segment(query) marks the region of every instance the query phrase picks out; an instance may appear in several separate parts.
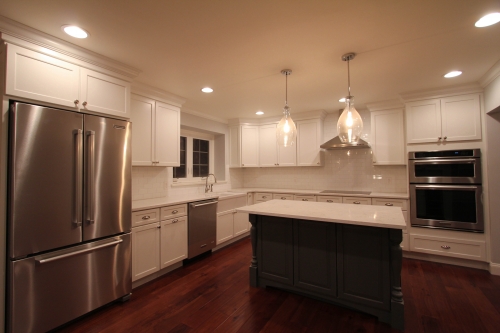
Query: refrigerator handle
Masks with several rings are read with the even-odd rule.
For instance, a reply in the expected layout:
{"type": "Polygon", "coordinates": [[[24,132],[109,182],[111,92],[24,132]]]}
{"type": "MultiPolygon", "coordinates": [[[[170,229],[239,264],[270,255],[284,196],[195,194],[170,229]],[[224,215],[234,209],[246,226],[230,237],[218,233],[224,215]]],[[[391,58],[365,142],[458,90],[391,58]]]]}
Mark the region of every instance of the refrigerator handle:
{"type": "Polygon", "coordinates": [[[87,157],[88,164],[87,167],[87,222],[93,225],[95,216],[94,214],[95,204],[95,177],[94,173],[95,171],[94,167],[95,161],[95,131],[87,131],[88,142],[87,157]]]}
{"type": "Polygon", "coordinates": [[[36,263],[41,264],[50,262],[69,257],[93,251],[99,249],[112,246],[124,242],[122,241],[124,240],[120,239],[119,240],[113,241],[112,242],[96,246],[72,252],[43,259],[36,257],[35,258],[36,263]]]}
{"type": "Polygon", "coordinates": [[[82,214],[82,200],[81,196],[82,190],[82,156],[83,136],[83,132],[81,129],[73,130],[73,134],[75,138],[75,181],[74,212],[73,223],[78,227],[82,225],[82,220],[81,222],[82,214]]]}

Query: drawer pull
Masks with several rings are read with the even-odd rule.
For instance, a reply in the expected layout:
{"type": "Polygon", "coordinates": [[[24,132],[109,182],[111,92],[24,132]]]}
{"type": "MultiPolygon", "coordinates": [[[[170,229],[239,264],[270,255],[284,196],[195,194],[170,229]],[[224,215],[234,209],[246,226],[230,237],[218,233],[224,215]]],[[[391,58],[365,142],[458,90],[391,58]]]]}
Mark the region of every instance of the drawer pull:
{"type": "Polygon", "coordinates": [[[178,212],[178,210],[174,210],[173,209],[172,214],[177,214],[178,212]]]}
{"type": "Polygon", "coordinates": [[[328,203],[333,203],[333,200],[329,200],[331,199],[327,200],[328,203]]]}
{"type": "Polygon", "coordinates": [[[308,201],[308,199],[304,199],[306,198],[302,199],[302,201],[308,201]]]}
{"type": "Polygon", "coordinates": [[[282,200],[286,200],[286,197],[281,197],[282,200]]]}
{"type": "Polygon", "coordinates": [[[176,223],[180,220],[176,219],[171,221],[173,222],[171,223],[176,223]]]}
{"type": "Polygon", "coordinates": [[[450,249],[451,247],[446,245],[442,245],[441,248],[446,249],[450,249]]]}
{"type": "Polygon", "coordinates": [[[393,206],[393,204],[391,203],[385,203],[385,206],[393,206]]]}
{"type": "Polygon", "coordinates": [[[158,229],[162,228],[160,227],[162,226],[157,226],[158,229]]]}
{"type": "Polygon", "coordinates": [[[143,220],[147,220],[150,219],[150,216],[143,216],[142,218],[143,220]]]}
{"type": "Polygon", "coordinates": [[[353,204],[360,204],[362,203],[358,201],[354,201],[353,204]]]}
{"type": "Polygon", "coordinates": [[[264,199],[265,199],[268,197],[266,196],[261,197],[264,199]]]}

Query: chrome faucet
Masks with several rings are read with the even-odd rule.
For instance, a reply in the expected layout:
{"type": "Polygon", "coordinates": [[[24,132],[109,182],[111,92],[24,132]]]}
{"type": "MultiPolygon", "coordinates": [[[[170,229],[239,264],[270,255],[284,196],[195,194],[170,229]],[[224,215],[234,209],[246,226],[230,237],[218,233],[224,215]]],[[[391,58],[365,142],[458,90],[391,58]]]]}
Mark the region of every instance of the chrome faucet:
{"type": "Polygon", "coordinates": [[[205,193],[210,192],[208,191],[213,192],[213,184],[218,182],[217,181],[217,180],[214,174],[211,173],[207,175],[206,180],[205,193]],[[210,176],[211,175],[212,175],[215,181],[212,184],[208,185],[208,179],[210,176]]]}

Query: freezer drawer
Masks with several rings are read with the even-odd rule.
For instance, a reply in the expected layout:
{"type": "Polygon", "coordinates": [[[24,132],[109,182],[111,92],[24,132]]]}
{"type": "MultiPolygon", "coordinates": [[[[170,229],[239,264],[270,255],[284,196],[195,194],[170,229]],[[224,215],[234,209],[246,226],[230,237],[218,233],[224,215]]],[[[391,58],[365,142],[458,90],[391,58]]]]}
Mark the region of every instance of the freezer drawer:
{"type": "Polygon", "coordinates": [[[8,315],[8,332],[45,332],[130,293],[131,289],[131,249],[130,234],[110,238],[38,256],[10,262],[9,277],[8,299],[10,311],[8,315]]]}

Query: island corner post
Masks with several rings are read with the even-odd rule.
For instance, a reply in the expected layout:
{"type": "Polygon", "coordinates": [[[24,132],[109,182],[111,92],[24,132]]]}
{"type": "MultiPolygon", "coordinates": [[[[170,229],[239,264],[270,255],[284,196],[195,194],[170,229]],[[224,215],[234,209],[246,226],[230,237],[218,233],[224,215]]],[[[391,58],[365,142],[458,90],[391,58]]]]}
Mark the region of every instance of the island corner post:
{"type": "MultiPolygon", "coordinates": [[[[402,240],[402,229],[397,229],[360,226],[351,226],[347,224],[327,222],[311,221],[255,214],[249,213],[249,220],[252,226],[250,231],[252,250],[252,257],[249,269],[249,283],[251,287],[274,287],[317,299],[341,306],[353,309],[376,316],[381,321],[386,323],[399,330],[404,331],[404,303],[401,285],[402,251],[400,244],[402,240]],[[328,224],[327,227],[335,229],[336,236],[328,241],[334,242],[335,257],[340,258],[329,262],[334,265],[335,277],[329,277],[333,282],[328,282],[334,289],[334,297],[331,293],[318,293],[318,286],[311,288],[303,288],[304,284],[289,281],[300,276],[297,271],[300,267],[287,268],[286,276],[290,274],[290,270],[294,271],[287,281],[280,277],[274,278],[270,274],[262,272],[263,246],[263,237],[267,237],[260,229],[262,223],[274,223],[278,220],[289,226],[300,223],[311,226],[328,224]],[[355,248],[357,253],[345,253],[351,250],[348,246],[341,249],[342,237],[352,237],[353,233],[360,232],[366,241],[367,246],[358,253],[361,242],[355,248]],[[359,274],[358,268],[354,268],[355,264],[366,263],[367,258],[361,258],[364,254],[368,256],[376,275],[359,274]],[[381,254],[380,257],[370,257],[371,253],[381,254]],[[359,296],[352,289],[358,288],[359,296]],[[373,264],[380,266],[378,270],[373,264]],[[372,237],[373,241],[368,240],[372,237]]],[[[285,250],[288,256],[292,256],[301,250],[298,244],[293,244],[292,249],[285,250]]],[[[297,258],[290,261],[283,256],[284,261],[294,264],[298,263],[297,258]]],[[[331,270],[324,268],[325,275],[331,275],[331,270]]],[[[322,289],[327,285],[320,281],[322,289]]],[[[285,239],[280,236],[279,240],[285,239]]],[[[274,271],[273,274],[280,275],[274,271]]]]}

